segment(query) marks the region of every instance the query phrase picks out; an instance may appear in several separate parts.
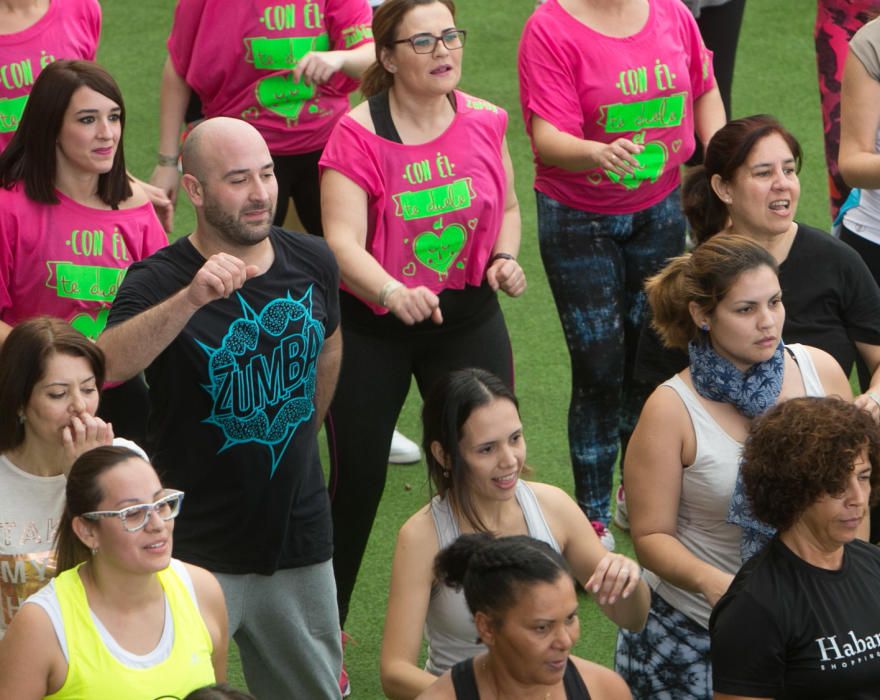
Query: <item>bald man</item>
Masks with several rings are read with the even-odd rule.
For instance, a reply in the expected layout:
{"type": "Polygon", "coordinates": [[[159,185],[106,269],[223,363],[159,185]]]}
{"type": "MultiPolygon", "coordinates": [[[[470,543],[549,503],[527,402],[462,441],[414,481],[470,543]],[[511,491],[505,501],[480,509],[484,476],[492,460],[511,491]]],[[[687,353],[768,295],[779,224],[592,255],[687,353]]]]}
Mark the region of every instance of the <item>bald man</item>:
{"type": "MultiPolygon", "coordinates": [[[[156,449],[152,459],[166,486],[184,490],[187,502],[175,524],[174,556],[214,571],[226,595],[231,632],[238,645],[248,686],[260,699],[338,698],[341,651],[333,572],[330,510],[315,438],[335,387],[341,355],[336,262],[322,239],[272,226],[277,194],[272,158],[260,133],[243,121],[217,117],[200,124],[184,145],[182,184],[196,209],[196,230],[128,270],[98,344],[107,354],[108,379],[124,380],[144,369],[150,388],[151,409],[148,429],[156,449]]],[[[132,544],[148,544],[142,533],[132,534],[132,544]]],[[[134,565],[150,566],[146,550],[134,565]]]]}

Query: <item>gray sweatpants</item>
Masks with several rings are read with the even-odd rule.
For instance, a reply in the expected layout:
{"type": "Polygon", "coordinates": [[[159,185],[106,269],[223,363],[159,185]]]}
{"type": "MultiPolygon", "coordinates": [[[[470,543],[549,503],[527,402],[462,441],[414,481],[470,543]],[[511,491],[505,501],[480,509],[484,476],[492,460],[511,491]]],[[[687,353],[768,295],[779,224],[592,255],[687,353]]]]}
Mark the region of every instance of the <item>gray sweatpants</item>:
{"type": "Polygon", "coordinates": [[[237,575],[214,572],[225,594],[229,620],[229,633],[238,646],[245,678],[250,691],[259,700],[338,700],[340,696],[338,681],[342,660],[339,622],[332,562],[328,561],[320,564],[276,571],[272,576],[253,574],[237,575]]]}

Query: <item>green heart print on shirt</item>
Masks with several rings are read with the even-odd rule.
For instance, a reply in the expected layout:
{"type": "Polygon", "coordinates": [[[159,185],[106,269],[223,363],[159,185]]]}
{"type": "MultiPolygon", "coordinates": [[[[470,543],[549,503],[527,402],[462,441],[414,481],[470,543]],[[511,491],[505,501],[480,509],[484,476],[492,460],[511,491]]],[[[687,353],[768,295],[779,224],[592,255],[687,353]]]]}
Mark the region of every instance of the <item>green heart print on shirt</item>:
{"type": "MultiPolygon", "coordinates": [[[[466,230],[462,225],[455,223],[444,227],[439,235],[431,231],[425,231],[417,235],[413,243],[413,253],[417,260],[425,266],[441,274],[446,273],[463,249],[467,238],[466,230]]],[[[442,226],[442,218],[433,224],[432,229],[439,230],[442,226]]]]}
{"type": "Polygon", "coordinates": [[[653,183],[657,181],[664,170],[668,157],[668,151],[665,144],[659,140],[646,143],[643,151],[635,156],[640,165],[635,167],[633,173],[627,173],[623,177],[612,171],[604,170],[605,174],[611,181],[621,184],[627,189],[637,189],[646,179],[653,183]]]}
{"type": "Polygon", "coordinates": [[[250,37],[243,39],[247,50],[246,62],[254,64],[254,69],[272,71],[287,70],[291,72],[279,73],[260,79],[255,88],[255,97],[261,106],[293,122],[297,120],[307,100],[314,98],[316,91],[315,85],[308,85],[301,81],[294,81],[292,71],[306,54],[312,51],[327,51],[330,47],[328,34],[324,33],[317,36],[280,38],[250,37]]]}
{"type": "Polygon", "coordinates": [[[92,340],[97,340],[98,336],[102,333],[106,325],[109,314],[109,308],[105,307],[100,310],[95,318],[86,313],[77,314],[70,322],[71,327],[92,340]]]}

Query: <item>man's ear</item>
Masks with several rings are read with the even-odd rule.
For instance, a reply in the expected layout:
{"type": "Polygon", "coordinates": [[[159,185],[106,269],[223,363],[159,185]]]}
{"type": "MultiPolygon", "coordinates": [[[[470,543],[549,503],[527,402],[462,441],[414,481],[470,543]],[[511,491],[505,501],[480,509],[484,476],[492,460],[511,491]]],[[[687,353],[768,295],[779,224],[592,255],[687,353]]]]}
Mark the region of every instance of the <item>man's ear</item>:
{"type": "Polygon", "coordinates": [[[202,183],[193,175],[188,173],[181,176],[181,185],[187,194],[194,206],[201,207],[204,202],[204,189],[202,183]]]}

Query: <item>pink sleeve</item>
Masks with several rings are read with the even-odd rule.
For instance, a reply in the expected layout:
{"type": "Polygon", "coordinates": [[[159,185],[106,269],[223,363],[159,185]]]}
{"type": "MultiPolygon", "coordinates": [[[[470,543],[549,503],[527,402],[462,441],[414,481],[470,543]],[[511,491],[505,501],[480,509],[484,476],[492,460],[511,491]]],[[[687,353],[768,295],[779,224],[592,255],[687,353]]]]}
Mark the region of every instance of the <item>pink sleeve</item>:
{"type": "Polygon", "coordinates": [[[142,258],[148,257],[157,251],[168,245],[168,238],[152,206],[153,205],[149,205],[149,211],[150,215],[145,225],[144,234],[143,253],[142,258]]]}
{"type": "Polygon", "coordinates": [[[96,0],[88,0],[88,7],[85,30],[91,41],[91,47],[90,54],[85,57],[93,62],[96,58],[97,50],[99,42],[102,23],[102,15],[100,6],[96,0]]]}
{"type": "Polygon", "coordinates": [[[328,32],[330,36],[332,49],[336,50],[353,48],[368,42],[372,42],[372,31],[371,27],[372,11],[367,0],[328,0],[325,9],[328,32]]]}
{"type": "Polygon", "coordinates": [[[694,102],[702,95],[712,89],[715,85],[713,65],[713,53],[705,46],[694,16],[685,8],[677,8],[678,3],[675,8],[679,10],[678,14],[683,25],[682,35],[683,43],[687,48],[691,87],[691,98],[694,102]]]}
{"type": "MultiPolygon", "coordinates": [[[[11,209],[7,210],[5,206],[0,206],[0,245],[0,319],[5,315],[5,311],[11,307],[12,301],[10,293],[10,287],[12,280],[14,253],[12,247],[13,238],[17,238],[17,232],[12,229],[17,229],[17,223],[11,209]]],[[[4,191],[0,196],[0,203],[9,198],[4,191]]]]}
{"type": "Polygon", "coordinates": [[[175,10],[171,31],[167,43],[168,52],[174,68],[178,75],[185,78],[187,76],[192,58],[192,48],[201,24],[201,18],[204,11],[205,0],[180,0],[175,10]]]}
{"type": "Polygon", "coordinates": [[[576,82],[570,66],[566,61],[558,37],[552,36],[551,28],[541,21],[539,16],[533,15],[527,23],[521,39],[518,63],[522,109],[527,132],[531,135],[531,116],[536,115],[547,121],[560,130],[580,138],[584,136],[583,114],[579,97],[574,87],[576,82]]]}
{"type": "Polygon", "coordinates": [[[362,128],[346,115],[334,128],[319,162],[320,172],[330,169],[338,171],[356,183],[369,195],[377,193],[382,177],[378,164],[363,139],[355,130],[362,128]]]}

